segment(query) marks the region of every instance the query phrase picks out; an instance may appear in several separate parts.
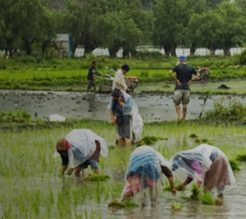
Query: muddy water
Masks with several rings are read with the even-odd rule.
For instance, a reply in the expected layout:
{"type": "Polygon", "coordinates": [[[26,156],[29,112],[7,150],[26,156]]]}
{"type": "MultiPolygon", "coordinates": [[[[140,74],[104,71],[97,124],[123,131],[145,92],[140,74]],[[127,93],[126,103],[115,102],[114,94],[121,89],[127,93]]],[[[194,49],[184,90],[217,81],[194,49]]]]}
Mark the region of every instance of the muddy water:
{"type": "Polygon", "coordinates": [[[191,193],[179,193],[176,198],[166,192],[161,192],[159,195],[158,202],[155,207],[151,207],[149,202],[145,208],[136,208],[129,210],[114,210],[107,208],[107,204],[105,203],[101,205],[91,203],[87,205],[81,206],[81,210],[86,208],[90,215],[90,210],[98,213],[104,219],[135,219],[142,218],[157,219],[161,218],[180,219],[223,219],[246,219],[246,208],[245,210],[246,202],[246,167],[236,175],[237,182],[237,186],[229,190],[225,191],[224,204],[220,206],[212,205],[204,205],[197,201],[193,201],[189,199],[191,193]],[[183,207],[179,210],[173,210],[171,207],[171,203],[175,200],[182,204],[183,207]]]}
{"type": "MultiPolygon", "coordinates": [[[[68,118],[91,118],[99,120],[108,120],[107,111],[107,106],[110,100],[110,94],[79,93],[73,92],[57,92],[13,91],[0,91],[0,111],[23,110],[36,117],[45,119],[52,114],[59,114],[68,118]]],[[[145,122],[158,121],[167,121],[176,119],[176,113],[172,99],[172,95],[152,94],[140,94],[138,95],[133,95],[136,102],[140,108],[140,112],[145,122]]],[[[246,100],[244,96],[218,95],[209,96],[204,106],[204,100],[205,96],[192,94],[188,112],[187,119],[197,119],[202,111],[205,113],[209,110],[213,109],[215,102],[220,102],[222,101],[228,103],[235,100],[246,104],[246,100]]]]}

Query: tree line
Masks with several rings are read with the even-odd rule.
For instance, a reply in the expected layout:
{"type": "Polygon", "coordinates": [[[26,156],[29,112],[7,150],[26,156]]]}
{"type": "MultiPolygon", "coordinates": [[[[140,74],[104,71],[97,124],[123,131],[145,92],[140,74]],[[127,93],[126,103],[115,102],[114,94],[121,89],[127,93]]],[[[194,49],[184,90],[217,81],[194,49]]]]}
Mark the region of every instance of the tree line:
{"type": "Polygon", "coordinates": [[[225,54],[229,54],[229,48],[237,46],[244,46],[246,41],[246,0],[240,0],[125,0],[0,0],[0,50],[4,50],[6,54],[13,55],[16,51],[21,50],[27,55],[45,55],[54,41],[54,39],[58,33],[70,33],[72,38],[72,49],[73,55],[77,46],[83,46],[85,54],[91,53],[94,49],[99,47],[108,48],[111,57],[115,57],[118,51],[122,48],[124,57],[136,54],[136,47],[139,45],[151,44],[159,48],[163,48],[166,55],[176,55],[174,50],[178,47],[191,48],[191,54],[194,53],[196,48],[208,48],[212,53],[217,49],[223,49],[225,54]]]}

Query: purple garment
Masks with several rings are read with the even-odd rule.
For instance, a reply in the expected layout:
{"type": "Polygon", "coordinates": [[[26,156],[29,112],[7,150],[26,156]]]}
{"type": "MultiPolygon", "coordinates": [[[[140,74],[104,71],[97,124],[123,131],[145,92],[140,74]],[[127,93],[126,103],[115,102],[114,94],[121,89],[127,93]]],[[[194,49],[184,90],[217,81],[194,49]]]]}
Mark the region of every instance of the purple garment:
{"type": "Polygon", "coordinates": [[[193,162],[192,160],[191,166],[192,170],[198,174],[199,175],[203,175],[204,172],[202,167],[200,163],[196,160],[194,160],[193,162]]]}

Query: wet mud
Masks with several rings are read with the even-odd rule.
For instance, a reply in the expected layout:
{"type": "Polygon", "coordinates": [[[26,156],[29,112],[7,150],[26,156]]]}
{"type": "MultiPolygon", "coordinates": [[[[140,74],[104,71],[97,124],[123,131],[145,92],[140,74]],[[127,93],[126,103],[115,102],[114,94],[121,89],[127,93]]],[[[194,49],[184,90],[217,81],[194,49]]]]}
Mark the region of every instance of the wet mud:
{"type": "MultiPolygon", "coordinates": [[[[109,117],[107,107],[110,101],[110,94],[85,93],[73,92],[62,92],[28,91],[6,91],[2,90],[0,93],[0,111],[20,111],[22,110],[28,112],[33,117],[48,119],[49,116],[53,114],[58,114],[67,118],[79,119],[80,118],[86,118],[100,120],[108,120],[109,117]]],[[[160,94],[132,94],[139,108],[142,116],[145,122],[164,121],[176,120],[176,114],[174,105],[172,95],[160,94]]],[[[223,95],[217,95],[209,96],[192,94],[188,108],[187,119],[199,119],[199,115],[203,115],[208,111],[213,109],[215,102],[222,102],[229,103],[232,101],[237,101],[242,103],[246,102],[245,96],[223,95]]]]}

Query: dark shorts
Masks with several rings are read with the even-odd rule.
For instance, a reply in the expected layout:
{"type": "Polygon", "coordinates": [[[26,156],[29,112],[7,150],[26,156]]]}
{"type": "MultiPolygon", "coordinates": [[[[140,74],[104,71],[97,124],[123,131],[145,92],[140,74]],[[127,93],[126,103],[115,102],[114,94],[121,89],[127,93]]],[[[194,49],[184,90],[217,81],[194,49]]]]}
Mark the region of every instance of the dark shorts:
{"type": "Polygon", "coordinates": [[[94,80],[88,80],[88,89],[93,88],[91,87],[95,87],[94,80]]]}
{"type": "Polygon", "coordinates": [[[173,100],[175,104],[175,105],[179,105],[181,103],[185,105],[187,105],[189,103],[190,99],[190,90],[186,89],[177,89],[176,91],[175,89],[173,100]]]}
{"type": "Polygon", "coordinates": [[[118,135],[122,138],[126,138],[131,139],[132,137],[132,119],[131,115],[124,115],[122,116],[120,117],[122,118],[117,118],[118,123],[117,121],[116,126],[116,127],[118,135]]]}

